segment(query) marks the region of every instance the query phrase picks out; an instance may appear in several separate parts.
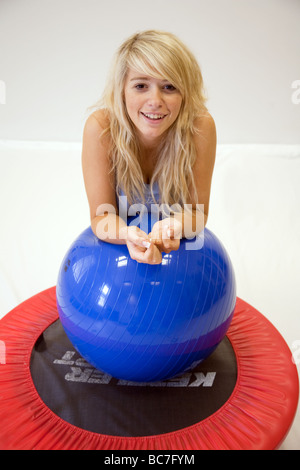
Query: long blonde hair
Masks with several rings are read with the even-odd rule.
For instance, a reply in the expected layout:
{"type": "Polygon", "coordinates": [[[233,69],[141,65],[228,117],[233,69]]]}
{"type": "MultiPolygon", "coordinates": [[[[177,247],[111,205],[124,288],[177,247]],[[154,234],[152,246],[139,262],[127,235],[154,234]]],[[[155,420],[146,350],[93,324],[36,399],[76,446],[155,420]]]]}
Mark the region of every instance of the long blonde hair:
{"type": "Polygon", "coordinates": [[[154,78],[160,78],[167,79],[181,93],[182,99],[181,109],[177,118],[165,134],[158,151],[158,158],[150,185],[151,192],[154,200],[153,187],[154,182],[158,183],[160,198],[160,203],[169,207],[177,204],[181,206],[196,196],[195,186],[192,171],[196,156],[193,137],[195,131],[195,119],[206,112],[202,75],[199,66],[192,52],[175,36],[171,33],[153,30],[135,33],[120,46],[115,55],[105,89],[99,106],[106,109],[109,119],[109,127],[104,131],[110,134],[111,140],[111,155],[112,169],[115,173],[117,191],[122,189],[126,195],[130,204],[137,200],[144,201],[144,184],[142,171],[139,163],[140,149],[133,124],[127,113],[124,97],[124,86],[127,74],[129,69],[134,69],[154,78]]]}

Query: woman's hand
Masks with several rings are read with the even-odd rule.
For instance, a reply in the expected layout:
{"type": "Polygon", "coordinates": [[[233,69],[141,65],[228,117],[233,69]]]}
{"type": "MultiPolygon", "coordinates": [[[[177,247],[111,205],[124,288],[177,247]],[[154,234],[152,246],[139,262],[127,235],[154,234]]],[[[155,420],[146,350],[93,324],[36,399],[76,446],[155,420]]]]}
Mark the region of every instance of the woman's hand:
{"type": "Polygon", "coordinates": [[[151,233],[148,236],[151,242],[158,248],[160,252],[171,253],[169,252],[178,250],[182,236],[182,223],[178,220],[176,218],[170,217],[157,222],[153,225],[151,233]]]}
{"type": "Polygon", "coordinates": [[[140,263],[153,264],[160,264],[162,260],[162,256],[160,251],[155,244],[151,243],[147,234],[139,228],[135,226],[131,226],[122,228],[123,235],[126,241],[129,253],[132,259],[140,263]]]}

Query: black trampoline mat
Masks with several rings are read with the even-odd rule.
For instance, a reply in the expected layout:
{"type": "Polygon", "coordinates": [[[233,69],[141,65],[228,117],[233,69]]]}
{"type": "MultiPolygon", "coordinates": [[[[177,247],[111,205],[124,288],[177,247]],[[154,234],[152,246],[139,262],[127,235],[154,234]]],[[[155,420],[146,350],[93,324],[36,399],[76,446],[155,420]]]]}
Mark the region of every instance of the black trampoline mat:
{"type": "Polygon", "coordinates": [[[234,389],[237,377],[237,366],[234,352],[229,340],[226,336],[213,353],[193,370],[175,378],[161,382],[147,383],[135,383],[116,379],[96,369],[84,360],[75,349],[64,332],[61,322],[57,320],[44,331],[35,344],[31,354],[30,369],[34,384],[41,399],[54,413],[67,422],[87,431],[116,436],[133,437],[155,435],[176,431],[195,424],[210,416],[226,403],[234,389]]]}

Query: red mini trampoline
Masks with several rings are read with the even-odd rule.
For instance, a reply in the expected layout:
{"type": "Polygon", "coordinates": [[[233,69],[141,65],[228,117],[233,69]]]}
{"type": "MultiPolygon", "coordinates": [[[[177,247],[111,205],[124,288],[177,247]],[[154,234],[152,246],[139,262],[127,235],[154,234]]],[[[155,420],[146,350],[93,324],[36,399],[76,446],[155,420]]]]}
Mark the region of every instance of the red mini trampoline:
{"type": "Polygon", "coordinates": [[[297,407],[299,390],[297,371],[287,344],[273,325],[259,312],[242,300],[238,298],[233,319],[227,335],[212,355],[193,370],[171,380],[149,384],[121,381],[96,370],[80,357],[65,335],[60,322],[56,306],[55,286],[21,303],[0,321],[0,423],[0,450],[219,450],[242,450],[277,449],[290,429],[297,407]]]}

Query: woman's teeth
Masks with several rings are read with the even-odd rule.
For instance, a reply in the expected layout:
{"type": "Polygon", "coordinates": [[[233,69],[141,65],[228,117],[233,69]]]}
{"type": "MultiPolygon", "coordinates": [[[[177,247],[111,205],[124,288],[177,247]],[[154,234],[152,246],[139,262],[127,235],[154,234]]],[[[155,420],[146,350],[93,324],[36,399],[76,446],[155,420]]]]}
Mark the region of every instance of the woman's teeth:
{"type": "Polygon", "coordinates": [[[162,114],[151,114],[141,113],[145,116],[150,119],[156,120],[161,119],[166,116],[162,114]]]}

